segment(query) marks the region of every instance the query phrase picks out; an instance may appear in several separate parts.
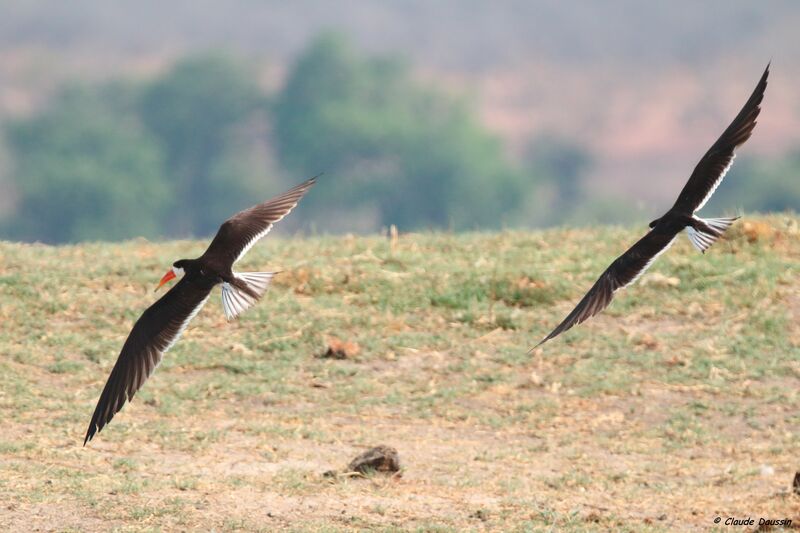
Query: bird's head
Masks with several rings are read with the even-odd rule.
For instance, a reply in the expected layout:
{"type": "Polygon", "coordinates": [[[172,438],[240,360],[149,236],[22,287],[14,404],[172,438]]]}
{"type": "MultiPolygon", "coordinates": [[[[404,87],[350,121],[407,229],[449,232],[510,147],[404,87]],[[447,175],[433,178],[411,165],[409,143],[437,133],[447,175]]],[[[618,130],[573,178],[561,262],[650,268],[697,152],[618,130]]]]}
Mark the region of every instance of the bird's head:
{"type": "Polygon", "coordinates": [[[185,264],[185,260],[177,260],[173,265],[169,271],[162,277],[158,285],[155,290],[156,291],[169,281],[183,275],[185,272],[184,266],[185,264]]]}

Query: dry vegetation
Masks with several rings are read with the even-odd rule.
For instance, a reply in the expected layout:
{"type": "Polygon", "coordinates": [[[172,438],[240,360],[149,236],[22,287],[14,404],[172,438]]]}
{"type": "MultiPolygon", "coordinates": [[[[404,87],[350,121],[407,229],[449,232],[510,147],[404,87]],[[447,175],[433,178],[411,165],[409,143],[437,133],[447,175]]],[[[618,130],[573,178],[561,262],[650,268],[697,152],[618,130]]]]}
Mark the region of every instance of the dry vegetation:
{"type": "Polygon", "coordinates": [[[565,315],[606,264],[643,230],[639,228],[453,235],[431,234],[360,238],[269,239],[249,253],[240,270],[283,269],[266,300],[234,323],[226,323],[217,298],[211,300],[136,398],[85,449],[80,445],[97,397],[133,320],[155,299],[151,288],[175,258],[199,254],[204,242],[97,244],[61,247],[0,243],[0,418],[0,530],[351,530],[595,530],[664,531],[712,528],[715,516],[800,518],[800,498],[788,490],[795,471],[800,469],[800,232],[796,216],[740,220],[728,239],[701,257],[683,240],[661,258],[641,284],[621,294],[605,313],[529,355],[525,352],[565,315]],[[341,469],[357,454],[378,443],[397,448],[403,468],[400,476],[323,477],[325,470],[341,469]],[[323,357],[332,342],[336,357],[323,357]]]}

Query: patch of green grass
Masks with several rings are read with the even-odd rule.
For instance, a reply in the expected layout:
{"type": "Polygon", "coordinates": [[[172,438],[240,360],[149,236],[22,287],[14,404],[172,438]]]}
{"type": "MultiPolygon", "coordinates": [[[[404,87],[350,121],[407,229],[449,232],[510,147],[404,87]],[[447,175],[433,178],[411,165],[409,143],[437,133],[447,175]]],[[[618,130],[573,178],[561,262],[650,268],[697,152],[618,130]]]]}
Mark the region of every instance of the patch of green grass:
{"type": "Polygon", "coordinates": [[[226,322],[216,293],[135,397],[85,449],[80,445],[92,410],[133,322],[155,300],[152,287],[174,259],[201,254],[206,242],[91,244],[57,247],[0,243],[0,415],[5,423],[0,449],[0,499],[18,507],[0,509],[0,522],[8,515],[44,529],[47,506],[57,502],[59,516],[77,516],[78,530],[238,529],[363,530],[654,531],[707,527],[699,501],[711,484],[721,500],[756,497],[771,503],[774,490],[755,473],[763,463],[788,471],[800,424],[798,320],[800,249],[796,216],[763,218],[780,236],[752,242],[742,235],[698,255],[682,238],[650,271],[678,279],[678,284],[640,283],[618,292],[609,309],[528,354],[528,350],[562,320],[604,269],[642,228],[555,229],[539,232],[402,235],[394,245],[383,237],[270,239],[254,248],[237,268],[243,271],[282,270],[265,297],[237,321],[226,322]],[[351,451],[382,443],[398,447],[404,472],[397,480],[377,475],[330,485],[320,473],[347,465],[351,451]],[[359,345],[358,356],[342,360],[319,359],[331,337],[359,345]],[[662,524],[660,508],[631,512],[663,501],[667,493],[676,504],[662,524]],[[266,502],[278,502],[288,510],[265,516],[266,502]],[[720,476],[720,458],[736,467],[720,476]]]}
{"type": "Polygon", "coordinates": [[[320,481],[312,477],[311,473],[295,468],[283,468],[274,476],[274,482],[278,484],[285,492],[293,494],[304,494],[319,488],[320,481]]]}

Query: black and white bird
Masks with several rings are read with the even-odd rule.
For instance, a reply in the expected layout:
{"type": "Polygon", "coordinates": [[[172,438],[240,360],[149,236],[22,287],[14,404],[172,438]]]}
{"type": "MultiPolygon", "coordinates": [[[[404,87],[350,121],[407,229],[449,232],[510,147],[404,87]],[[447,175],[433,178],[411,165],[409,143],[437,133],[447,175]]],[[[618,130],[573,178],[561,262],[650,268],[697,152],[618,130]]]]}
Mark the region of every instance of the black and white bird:
{"type": "Polygon", "coordinates": [[[665,215],[649,223],[650,231],[611,264],[567,317],[533,349],[595,315],[609,305],[616,291],[634,283],[658,257],[668,249],[682,230],[686,230],[687,236],[696,249],[704,253],[726,230],[739,217],[702,219],[695,215],[706,203],[722,181],[731,166],[735,156],[735,150],[750,137],[754,129],[767,83],[769,69],[768,65],[752,94],[736,117],[698,163],[675,203],[665,215]]]}
{"type": "Polygon", "coordinates": [[[144,312],[134,325],[111,372],[97,404],[84,440],[84,445],[113,418],[141,387],[161,361],[164,354],[173,346],[187,326],[205,304],[215,286],[221,283],[223,311],[229,320],[238,316],[258,301],[265,292],[275,272],[236,273],[232,269],[234,264],[244,256],[258,240],[265,236],[275,224],[290,212],[316,181],[316,176],[273,199],[237,213],[222,224],[207,250],[197,259],[179,259],[161,279],[156,290],[171,280],[180,277],[178,283],[144,312]]]}

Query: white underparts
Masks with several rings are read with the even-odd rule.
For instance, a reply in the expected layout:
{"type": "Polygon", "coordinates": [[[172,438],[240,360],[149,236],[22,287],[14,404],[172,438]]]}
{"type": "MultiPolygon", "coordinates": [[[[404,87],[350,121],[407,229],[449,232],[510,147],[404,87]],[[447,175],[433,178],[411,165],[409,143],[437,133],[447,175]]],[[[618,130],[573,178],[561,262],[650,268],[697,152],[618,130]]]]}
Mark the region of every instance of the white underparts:
{"type": "MultiPolygon", "coordinates": [[[[184,320],[177,329],[174,336],[167,340],[167,344],[161,350],[162,354],[169,350],[177,341],[193,318],[198,314],[207,301],[210,295],[210,292],[190,313],[184,320]]],[[[160,364],[160,357],[156,363],[160,364]]]]}
{"type": "Polygon", "coordinates": [[[655,261],[656,259],[670,248],[675,240],[674,236],[665,246],[649,259],[639,272],[627,283],[621,286],[614,289],[613,292],[631,285],[636,282],[655,261]]]}
{"type": "Polygon", "coordinates": [[[269,233],[273,227],[274,223],[270,223],[267,227],[251,239],[247,243],[240,252],[237,257],[234,261],[234,263],[238,262],[258,241],[269,233]]]}
{"type": "Polygon", "coordinates": [[[731,225],[738,217],[728,218],[702,219],[696,216],[695,218],[704,223],[717,232],[716,234],[709,233],[697,230],[689,226],[685,228],[690,241],[697,250],[704,253],[731,225]]]}
{"type": "Polygon", "coordinates": [[[275,274],[274,272],[251,272],[249,273],[237,273],[233,275],[238,279],[244,281],[247,285],[258,297],[255,297],[240,289],[226,282],[222,283],[222,297],[223,309],[227,319],[230,320],[237,317],[243,312],[255,304],[258,300],[266,291],[271,281],[275,274]]]}
{"type": "Polygon", "coordinates": [[[701,209],[708,201],[721,183],[733,164],[736,154],[732,154],[731,159],[712,185],[705,196],[702,200],[697,206],[694,210],[695,213],[701,209]]]}

